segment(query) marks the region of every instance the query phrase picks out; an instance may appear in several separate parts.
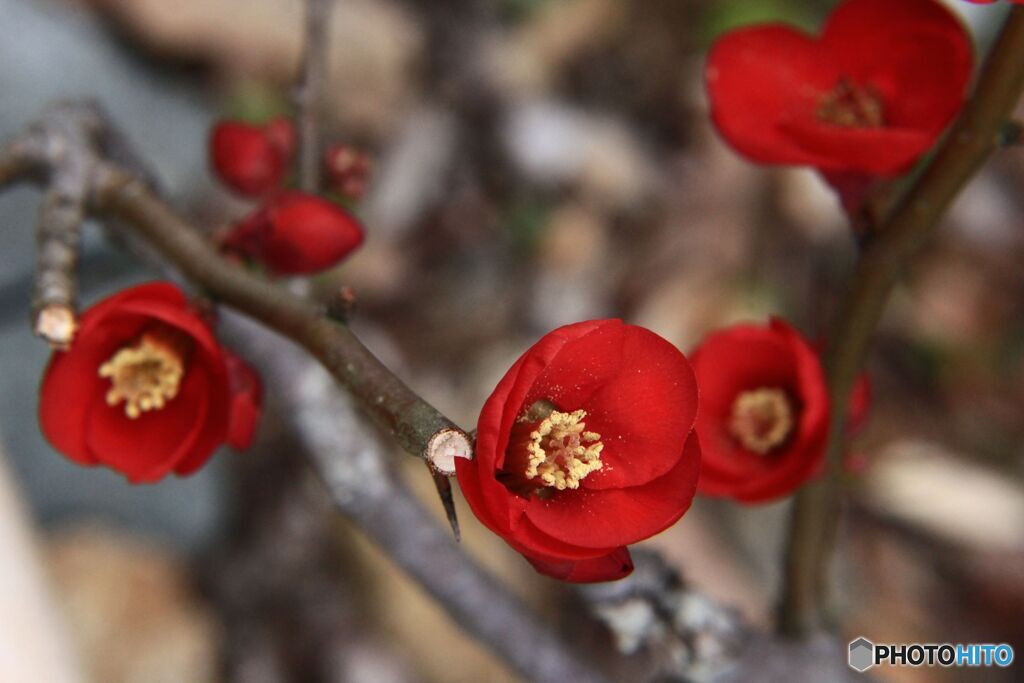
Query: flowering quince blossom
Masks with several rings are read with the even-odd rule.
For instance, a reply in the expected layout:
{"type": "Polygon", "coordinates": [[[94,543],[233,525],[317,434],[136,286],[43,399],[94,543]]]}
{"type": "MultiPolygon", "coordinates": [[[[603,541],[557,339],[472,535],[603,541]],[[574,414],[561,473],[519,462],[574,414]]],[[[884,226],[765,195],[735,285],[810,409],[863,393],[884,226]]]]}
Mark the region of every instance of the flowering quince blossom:
{"type": "Polygon", "coordinates": [[[254,371],[218,344],[206,320],[191,308],[182,291],[169,283],[151,283],[129,288],[96,304],[82,315],[79,330],[71,349],[53,353],[41,385],[39,412],[42,431],[51,444],[69,459],[86,466],[104,465],[124,474],[133,483],[157,481],[170,472],[186,476],[203,465],[222,442],[242,449],[250,444],[260,411],[260,384],[254,371]]]}
{"type": "Polygon", "coordinates": [[[282,184],[295,144],[295,134],[293,126],[288,120],[280,118],[261,126],[237,121],[221,121],[211,131],[209,147],[210,163],[218,178],[231,189],[244,196],[259,197],[279,189],[282,184]]]}
{"type": "Polygon", "coordinates": [[[691,366],[677,349],[653,332],[615,320],[598,320],[567,325],[547,334],[523,354],[501,380],[484,405],[479,418],[474,460],[456,459],[457,476],[466,499],[477,517],[544,574],[571,582],[593,582],[620,579],[633,569],[626,546],[656,534],[677,521],[692,503],[700,467],[700,445],[692,430],[697,410],[697,387],[691,366]]]}
{"type": "Polygon", "coordinates": [[[359,222],[350,214],[334,203],[316,196],[296,191],[287,191],[274,196],[263,206],[236,225],[222,241],[222,246],[226,251],[247,256],[264,265],[273,272],[282,275],[310,274],[331,267],[346,257],[363,242],[364,234],[359,222]]]}
{"type": "Polygon", "coordinates": [[[713,122],[731,147],[757,163],[809,165],[828,173],[881,177],[902,174],[927,151],[961,108],[973,66],[972,40],[961,22],[937,0],[846,0],[833,11],[818,38],[782,24],[757,25],[729,32],[715,42],[708,57],[705,74],[713,122]]]}
{"type": "MultiPolygon", "coordinates": [[[[822,468],[829,426],[829,404],[827,388],[819,357],[813,347],[784,321],[773,319],[768,326],[738,325],[710,334],[690,356],[701,390],[701,404],[696,425],[704,453],[698,491],[705,495],[729,497],[747,503],[766,501],[789,494],[822,468]]],[[[856,392],[856,422],[861,422],[867,399],[866,384],[856,392]]]]}

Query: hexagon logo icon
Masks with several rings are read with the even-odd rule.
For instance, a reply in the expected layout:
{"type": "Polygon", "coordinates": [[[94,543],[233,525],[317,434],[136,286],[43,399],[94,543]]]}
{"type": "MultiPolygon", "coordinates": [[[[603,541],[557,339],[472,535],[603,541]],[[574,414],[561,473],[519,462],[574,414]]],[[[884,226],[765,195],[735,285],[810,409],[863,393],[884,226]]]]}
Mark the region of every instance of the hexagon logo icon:
{"type": "Polygon", "coordinates": [[[874,666],[874,644],[862,636],[849,643],[848,663],[850,667],[859,672],[863,672],[874,666]]]}

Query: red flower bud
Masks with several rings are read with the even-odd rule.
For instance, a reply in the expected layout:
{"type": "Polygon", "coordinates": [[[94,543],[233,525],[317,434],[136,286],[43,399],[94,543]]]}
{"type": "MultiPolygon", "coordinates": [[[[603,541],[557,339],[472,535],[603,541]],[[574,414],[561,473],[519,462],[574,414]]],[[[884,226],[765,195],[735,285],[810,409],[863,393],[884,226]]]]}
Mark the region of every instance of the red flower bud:
{"type": "Polygon", "coordinates": [[[235,121],[222,121],[213,128],[210,138],[210,160],[213,169],[222,182],[233,190],[245,196],[261,196],[280,188],[285,175],[287,164],[295,145],[295,134],[291,123],[285,119],[275,119],[263,127],[235,121]]]}
{"type": "Polygon", "coordinates": [[[228,354],[217,342],[204,318],[191,308],[182,292],[169,283],[153,283],[130,288],[102,301],[82,314],[78,333],[69,351],[53,353],[42,382],[39,410],[41,428],[48,441],[66,457],[84,466],[104,465],[120,472],[134,483],[157,481],[171,471],[186,476],[202,466],[221,443],[248,444],[259,415],[259,384],[251,368],[228,354]]]}
{"type": "Polygon", "coordinates": [[[633,570],[627,546],[662,531],[681,517],[692,502],[700,466],[700,446],[692,430],[697,408],[697,386],[688,361],[674,346],[650,331],[613,319],[572,324],[552,331],[527,350],[505,375],[485,404],[479,416],[475,459],[456,459],[457,476],[464,495],[476,516],[522,555],[541,573],[570,582],[614,581],[633,570]]]}
{"type": "Polygon", "coordinates": [[[340,144],[329,147],[324,156],[324,164],[330,189],[345,197],[355,200],[361,198],[366,189],[372,166],[369,156],[364,152],[352,146],[340,144]]]}
{"type": "Polygon", "coordinates": [[[690,356],[701,390],[701,406],[695,426],[703,447],[703,461],[698,489],[705,495],[730,497],[745,503],[761,502],[788,495],[820,470],[828,437],[829,404],[826,383],[818,355],[810,344],[785,322],[773,319],[769,326],[739,325],[710,334],[690,356]]]}
{"type": "Polygon", "coordinates": [[[733,30],[716,41],[707,59],[706,78],[713,122],[730,146],[757,163],[810,165],[822,170],[888,176],[903,173],[930,148],[962,106],[973,67],[972,41],[962,23],[937,0],[845,0],[830,16],[819,38],[777,23],[733,30]]]}
{"type": "Polygon", "coordinates": [[[292,191],[276,195],[263,207],[236,225],[224,239],[223,246],[226,250],[247,256],[261,263],[274,272],[284,275],[306,274],[323,270],[338,263],[363,242],[363,231],[357,220],[336,204],[313,195],[292,191]]]}

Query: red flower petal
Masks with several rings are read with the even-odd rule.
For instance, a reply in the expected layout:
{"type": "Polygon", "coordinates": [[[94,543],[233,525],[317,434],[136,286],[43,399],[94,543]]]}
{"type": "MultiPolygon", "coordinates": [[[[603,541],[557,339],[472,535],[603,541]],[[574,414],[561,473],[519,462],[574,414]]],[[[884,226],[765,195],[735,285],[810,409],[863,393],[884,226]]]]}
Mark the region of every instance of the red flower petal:
{"type": "Polygon", "coordinates": [[[609,554],[597,558],[575,561],[563,561],[547,559],[538,556],[524,555],[530,564],[540,573],[559,580],[577,583],[591,583],[618,580],[630,574],[633,570],[633,564],[628,549],[619,547],[609,554]]]}
{"type": "Polygon", "coordinates": [[[643,485],[629,488],[595,490],[581,488],[568,495],[555,496],[547,500],[533,498],[527,509],[527,517],[542,531],[559,540],[584,547],[601,548],[630,544],[649,537],[665,529],[679,519],[689,508],[697,486],[701,457],[700,445],[696,434],[691,434],[673,468],[663,476],[643,485]]]}
{"type": "Polygon", "coordinates": [[[92,465],[98,463],[86,444],[85,433],[89,409],[93,401],[105,395],[109,382],[98,375],[98,368],[121,346],[122,340],[137,335],[144,323],[137,319],[127,319],[106,327],[105,334],[94,334],[96,316],[83,315],[72,349],[65,352],[54,352],[45,371],[40,389],[39,412],[41,431],[54,448],[79,464],[92,465]]]}
{"type": "Polygon", "coordinates": [[[711,105],[711,116],[718,129],[735,149],[752,160],[767,163],[820,165],[826,158],[797,144],[780,127],[798,121],[809,123],[820,92],[829,90],[839,77],[838,67],[826,60],[824,50],[813,37],[787,26],[766,25],[733,31],[717,40],[708,55],[705,77],[711,105]]]}
{"type": "Polygon", "coordinates": [[[973,47],[966,28],[956,15],[936,0],[856,0],[842,3],[830,16],[823,30],[822,41],[843,73],[863,85],[869,85],[883,96],[887,127],[917,130],[934,137],[947,125],[960,109],[973,69],[974,58],[973,47]]]}
{"type": "Polygon", "coordinates": [[[614,551],[616,547],[587,547],[575,545],[554,538],[537,527],[525,514],[518,518],[511,533],[506,536],[507,542],[519,552],[525,555],[542,555],[549,559],[557,561],[591,559],[606,555],[614,551]]]}
{"type": "Polygon", "coordinates": [[[248,448],[252,443],[261,412],[262,387],[259,375],[243,360],[229,351],[225,351],[225,359],[227,366],[231,396],[230,425],[226,442],[235,449],[243,450],[248,448]]]}
{"type": "Polygon", "coordinates": [[[664,339],[642,328],[629,326],[625,330],[618,372],[588,399],[578,405],[588,412],[586,426],[599,434],[616,435],[603,441],[602,469],[585,478],[581,485],[590,489],[622,488],[641,485],[666,474],[675,464],[696,419],[698,394],[696,379],[688,362],[680,362],[681,353],[664,339]]]}
{"type": "Polygon", "coordinates": [[[158,480],[168,473],[182,459],[188,455],[191,447],[204,427],[208,403],[207,395],[209,387],[205,373],[191,371],[186,373],[178,395],[161,410],[144,413],[134,420],[125,416],[123,405],[109,406],[100,401],[93,401],[86,432],[87,444],[96,460],[121,472],[133,483],[158,480]]]}

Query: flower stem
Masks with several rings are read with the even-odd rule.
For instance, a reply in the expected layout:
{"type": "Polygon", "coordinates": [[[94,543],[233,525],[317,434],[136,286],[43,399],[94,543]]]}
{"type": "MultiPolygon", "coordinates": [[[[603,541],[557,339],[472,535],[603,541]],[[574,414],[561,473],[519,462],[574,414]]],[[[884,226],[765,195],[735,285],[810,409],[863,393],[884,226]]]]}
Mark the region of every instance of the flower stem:
{"type": "Polygon", "coordinates": [[[304,192],[317,193],[321,189],[320,175],[321,153],[321,123],[322,103],[327,77],[327,55],[329,44],[328,37],[333,0],[305,0],[304,49],[300,80],[294,92],[299,147],[298,156],[298,184],[304,192]]]}
{"type": "Polygon", "coordinates": [[[784,633],[803,637],[826,626],[826,606],[830,563],[840,515],[842,460],[845,448],[844,431],[849,396],[889,297],[909,260],[935,231],[940,217],[974,173],[1000,144],[1000,134],[1024,88],[1024,7],[1013,7],[982,69],[974,94],[926,170],[889,213],[879,230],[864,246],[847,295],[829,339],[825,360],[832,409],[826,475],[803,488],[797,495],[792,512],[785,561],[779,627],[784,633]]]}

